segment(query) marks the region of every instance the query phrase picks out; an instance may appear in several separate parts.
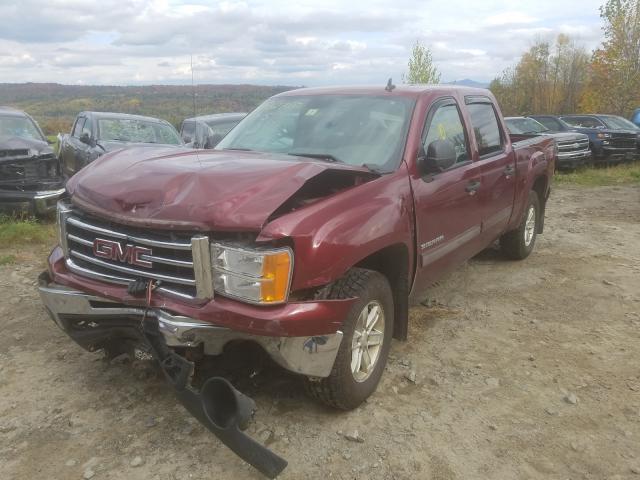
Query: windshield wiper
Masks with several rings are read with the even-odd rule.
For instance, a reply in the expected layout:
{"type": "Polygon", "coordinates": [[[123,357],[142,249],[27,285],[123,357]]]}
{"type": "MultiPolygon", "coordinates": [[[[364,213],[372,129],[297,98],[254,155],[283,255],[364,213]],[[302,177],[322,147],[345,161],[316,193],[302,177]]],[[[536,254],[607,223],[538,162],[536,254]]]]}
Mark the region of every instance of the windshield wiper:
{"type": "Polygon", "coordinates": [[[221,150],[226,151],[253,151],[252,149],[246,148],[224,148],[221,150]]]}
{"type": "Polygon", "coordinates": [[[289,152],[288,155],[295,156],[304,157],[321,160],[332,163],[346,163],[331,154],[321,153],[309,153],[289,152]]]}
{"type": "Polygon", "coordinates": [[[381,169],[376,165],[367,163],[363,163],[361,166],[369,170],[369,171],[378,175],[382,175],[390,172],[381,169]]]}

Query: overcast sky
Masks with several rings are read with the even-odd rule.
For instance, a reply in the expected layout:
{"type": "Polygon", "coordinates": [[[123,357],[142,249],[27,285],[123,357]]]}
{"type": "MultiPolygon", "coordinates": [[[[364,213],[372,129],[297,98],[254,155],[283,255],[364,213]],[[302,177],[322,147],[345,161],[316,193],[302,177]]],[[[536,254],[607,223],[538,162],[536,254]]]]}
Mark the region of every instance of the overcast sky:
{"type": "Polygon", "coordinates": [[[405,70],[412,44],[418,39],[431,48],[443,81],[469,78],[486,83],[516,61],[536,38],[551,39],[561,32],[568,33],[591,50],[601,41],[601,24],[597,9],[603,0],[470,1],[458,0],[429,1],[321,0],[224,1],[154,0],[0,0],[0,82],[56,82],[68,84],[100,84],[191,83],[190,59],[193,54],[195,83],[238,83],[300,85],[383,83],[391,75],[397,83],[405,70]]]}

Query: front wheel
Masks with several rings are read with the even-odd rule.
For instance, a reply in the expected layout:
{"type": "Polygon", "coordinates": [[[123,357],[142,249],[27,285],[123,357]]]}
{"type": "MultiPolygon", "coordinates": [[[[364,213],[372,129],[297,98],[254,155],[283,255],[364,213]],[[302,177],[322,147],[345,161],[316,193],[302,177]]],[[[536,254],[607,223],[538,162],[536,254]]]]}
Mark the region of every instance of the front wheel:
{"type": "Polygon", "coordinates": [[[344,410],[349,410],[357,407],[375,391],[385,367],[391,343],[394,317],[393,295],[386,277],[375,271],[359,268],[352,268],[345,277],[333,284],[328,298],[358,298],[343,325],[343,339],[332,370],[328,377],[319,379],[306,379],[306,388],[311,396],[332,407],[344,410]]]}
{"type": "Polygon", "coordinates": [[[540,218],[540,201],[535,191],[530,191],[527,204],[522,221],[517,229],[503,235],[500,239],[500,245],[503,252],[510,258],[517,260],[525,259],[530,254],[534,247],[537,235],[538,225],[540,218]]]}

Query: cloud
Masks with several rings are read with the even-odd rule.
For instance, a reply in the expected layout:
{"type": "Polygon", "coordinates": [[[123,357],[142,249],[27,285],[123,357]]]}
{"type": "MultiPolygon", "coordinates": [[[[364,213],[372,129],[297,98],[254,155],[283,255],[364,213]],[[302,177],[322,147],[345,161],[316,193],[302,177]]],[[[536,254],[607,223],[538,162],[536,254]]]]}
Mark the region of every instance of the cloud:
{"type": "Polygon", "coordinates": [[[551,39],[560,33],[567,33],[591,49],[601,40],[598,0],[554,2],[547,0],[518,4],[515,10],[511,1],[486,0],[481,3],[459,0],[450,0],[445,4],[431,0],[408,0],[384,1],[298,0],[295,4],[281,0],[222,1],[174,0],[22,0],[18,2],[0,4],[0,17],[4,26],[0,30],[0,80],[13,82],[32,81],[81,82],[87,84],[190,83],[192,56],[196,82],[284,84],[372,83],[385,81],[390,75],[396,79],[405,71],[411,48],[416,39],[432,48],[434,58],[444,80],[467,78],[488,81],[514,62],[537,38],[551,39]]]}

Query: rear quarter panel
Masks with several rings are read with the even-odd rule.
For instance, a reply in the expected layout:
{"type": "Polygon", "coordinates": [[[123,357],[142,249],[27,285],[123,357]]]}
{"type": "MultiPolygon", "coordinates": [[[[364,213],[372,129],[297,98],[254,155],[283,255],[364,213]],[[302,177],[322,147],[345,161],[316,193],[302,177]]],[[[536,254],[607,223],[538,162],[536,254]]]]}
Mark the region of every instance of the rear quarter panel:
{"type": "Polygon", "coordinates": [[[529,193],[532,189],[536,180],[541,177],[546,178],[546,185],[545,198],[540,200],[545,201],[551,185],[551,181],[555,167],[556,153],[555,139],[548,137],[535,137],[531,139],[519,141],[512,144],[516,160],[516,190],[513,214],[509,223],[509,230],[516,228],[520,223],[524,211],[527,203],[529,193]]]}

